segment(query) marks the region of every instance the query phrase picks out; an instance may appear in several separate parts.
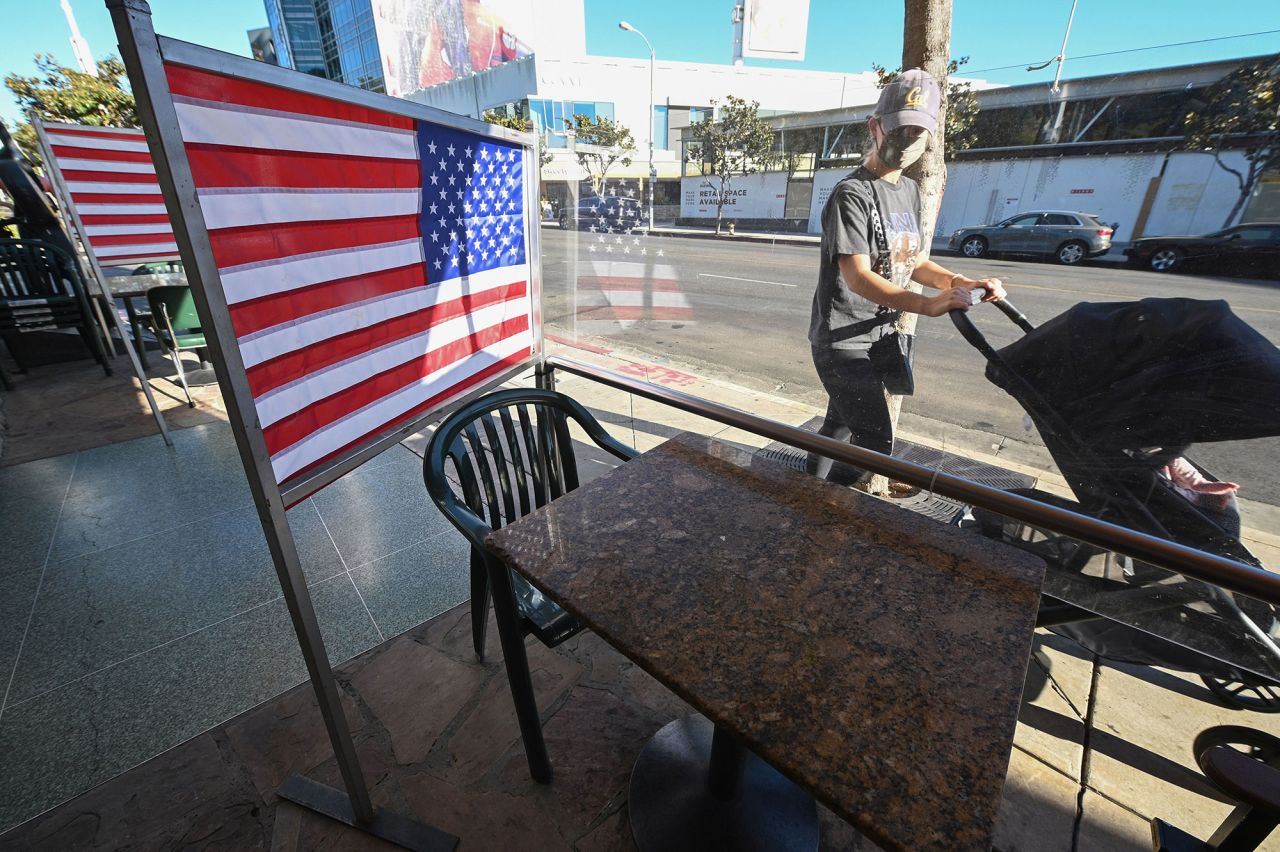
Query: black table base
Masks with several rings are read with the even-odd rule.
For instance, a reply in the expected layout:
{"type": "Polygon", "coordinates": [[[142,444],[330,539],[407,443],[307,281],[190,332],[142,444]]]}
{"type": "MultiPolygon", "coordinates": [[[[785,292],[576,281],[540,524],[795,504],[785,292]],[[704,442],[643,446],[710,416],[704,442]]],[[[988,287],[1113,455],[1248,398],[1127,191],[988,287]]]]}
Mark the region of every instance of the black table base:
{"type": "Polygon", "coordinates": [[[630,782],[629,813],[633,836],[640,852],[757,852],[814,852],[819,846],[819,827],[814,799],[744,747],[728,733],[716,728],[703,716],[694,715],[667,724],[646,744],[635,764],[630,782]]]}

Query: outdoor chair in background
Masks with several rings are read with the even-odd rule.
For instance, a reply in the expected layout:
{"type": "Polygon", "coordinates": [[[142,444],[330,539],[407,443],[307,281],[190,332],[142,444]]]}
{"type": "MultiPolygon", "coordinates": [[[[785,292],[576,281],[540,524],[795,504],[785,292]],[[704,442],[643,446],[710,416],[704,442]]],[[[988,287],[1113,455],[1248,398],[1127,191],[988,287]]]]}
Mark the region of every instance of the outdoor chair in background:
{"type": "Polygon", "coordinates": [[[147,298],[151,314],[150,321],[154,333],[162,348],[172,359],[189,406],[194,407],[181,359],[181,351],[197,351],[203,365],[206,359],[204,353],[207,345],[190,288],[186,286],[162,286],[147,290],[147,298]]]}
{"type": "Polygon", "coordinates": [[[95,359],[109,377],[112,372],[75,259],[61,248],[46,242],[34,240],[0,239],[0,334],[21,371],[27,371],[18,347],[11,345],[20,334],[61,329],[75,329],[95,359]]]}
{"type": "Polygon", "coordinates": [[[1207,841],[1202,841],[1160,819],[1153,820],[1153,849],[1157,852],[1251,852],[1261,846],[1280,823],[1280,738],[1245,726],[1222,725],[1209,728],[1197,735],[1192,748],[1196,761],[1208,779],[1229,798],[1238,802],[1237,806],[1207,841]]]}
{"type": "Polygon", "coordinates": [[[485,395],[446,418],[435,431],[424,458],[424,480],[431,498],[446,517],[470,542],[472,644],[482,661],[489,604],[492,598],[507,674],[533,779],[546,784],[551,776],[523,640],[530,632],[550,648],[580,632],[582,624],[485,551],[484,542],[490,532],[531,512],[579,486],[578,464],[568,424],[574,420],[597,446],[625,462],[639,453],[612,438],[585,408],[566,395],[550,390],[514,389],[485,395]]]}

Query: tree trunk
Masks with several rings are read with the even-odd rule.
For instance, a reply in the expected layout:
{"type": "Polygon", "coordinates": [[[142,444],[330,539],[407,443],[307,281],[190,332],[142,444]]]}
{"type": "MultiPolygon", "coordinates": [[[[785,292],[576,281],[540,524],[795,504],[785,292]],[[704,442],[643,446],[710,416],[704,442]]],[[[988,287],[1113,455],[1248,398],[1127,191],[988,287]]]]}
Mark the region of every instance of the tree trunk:
{"type": "Polygon", "coordinates": [[[724,178],[721,176],[717,205],[717,214],[715,231],[715,235],[718,236],[721,234],[721,229],[726,189],[724,178]]]}
{"type": "MultiPolygon", "coordinates": [[[[1233,206],[1227,215],[1221,227],[1226,228],[1233,225],[1245,206],[1255,187],[1260,173],[1259,161],[1251,158],[1249,162],[1249,168],[1247,176],[1241,176],[1238,172],[1234,172],[1240,184],[1240,192],[1233,206]]],[[[1226,169],[1219,158],[1218,164],[1226,169]]]]}
{"type": "MultiPolygon", "coordinates": [[[[937,79],[941,100],[939,107],[937,129],[933,142],[924,157],[906,171],[907,176],[919,181],[921,198],[921,244],[917,262],[928,260],[946,178],[944,155],[947,79],[950,56],[952,0],[905,0],[902,69],[921,68],[937,79]]],[[[903,398],[888,394],[889,413],[896,434],[903,398]]],[[[887,478],[877,475],[869,483],[868,490],[874,493],[885,493],[888,489],[887,478]]],[[[905,313],[899,327],[902,332],[915,333],[917,314],[905,313]]],[[[920,285],[911,283],[912,290],[920,292],[920,285]]]]}

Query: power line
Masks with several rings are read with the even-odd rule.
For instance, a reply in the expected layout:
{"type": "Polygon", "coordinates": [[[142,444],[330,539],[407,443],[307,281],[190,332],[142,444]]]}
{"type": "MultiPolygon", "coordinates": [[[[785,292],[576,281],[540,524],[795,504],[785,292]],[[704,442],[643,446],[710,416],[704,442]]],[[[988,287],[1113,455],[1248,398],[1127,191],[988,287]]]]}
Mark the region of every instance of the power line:
{"type": "MultiPolygon", "coordinates": [[[[1280,29],[1203,39],[1113,51],[1077,56],[1067,57],[1072,61],[1131,53],[1165,48],[1185,46],[1228,40],[1280,33],[1280,29]]],[[[1022,68],[1039,63],[1025,62],[1011,65],[961,72],[966,76],[994,71],[1022,68]]]]}

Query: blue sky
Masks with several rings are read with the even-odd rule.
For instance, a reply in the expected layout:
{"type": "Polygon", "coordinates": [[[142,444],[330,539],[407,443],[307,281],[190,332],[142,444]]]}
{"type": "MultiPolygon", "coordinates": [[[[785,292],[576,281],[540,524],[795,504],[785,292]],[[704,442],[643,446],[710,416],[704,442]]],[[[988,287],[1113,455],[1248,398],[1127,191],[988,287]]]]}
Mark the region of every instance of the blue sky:
{"type": "MultiPolygon", "coordinates": [[[[1065,77],[1084,76],[1280,51],[1280,33],[1074,60],[1084,55],[1280,29],[1280,4],[1272,0],[1231,0],[1211,7],[1202,0],[1080,0],[1069,46],[1065,77]]],[[[603,55],[648,56],[637,36],[617,29],[617,21],[624,17],[647,34],[661,58],[706,62],[729,62],[731,53],[730,0],[585,0],[588,52],[603,55]]],[[[1008,84],[1052,79],[1053,68],[1029,74],[1021,67],[1057,54],[1071,0],[954,0],[952,54],[971,56],[966,72],[1013,65],[1017,68],[989,71],[978,76],[1008,84]]],[[[872,62],[897,66],[901,50],[902,4],[859,0],[811,0],[806,60],[798,67],[836,71],[866,71],[872,62]]],[[[158,33],[247,55],[246,30],[267,23],[262,0],[150,0],[158,33]]],[[[5,14],[0,72],[32,73],[31,55],[36,52],[50,52],[69,65],[72,61],[66,25],[57,0],[6,0],[6,4],[22,4],[22,15],[5,14]]],[[[116,52],[114,33],[102,0],[72,0],[81,29],[97,58],[116,52]]],[[[6,90],[0,90],[0,117],[16,118],[16,108],[6,90]]],[[[751,62],[760,65],[796,65],[792,63],[751,62]]]]}

